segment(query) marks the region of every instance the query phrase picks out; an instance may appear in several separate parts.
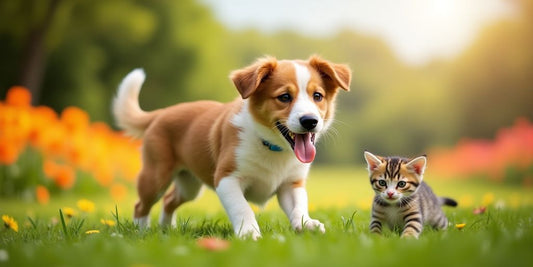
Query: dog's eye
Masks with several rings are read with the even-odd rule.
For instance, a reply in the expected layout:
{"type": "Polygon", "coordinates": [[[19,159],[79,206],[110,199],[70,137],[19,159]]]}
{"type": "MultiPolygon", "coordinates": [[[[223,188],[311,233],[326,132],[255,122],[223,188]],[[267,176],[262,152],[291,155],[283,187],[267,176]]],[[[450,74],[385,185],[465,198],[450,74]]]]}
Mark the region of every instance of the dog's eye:
{"type": "Polygon", "coordinates": [[[323,95],[321,93],[315,92],[313,95],[313,97],[314,101],[319,102],[323,100],[323,95]]]}
{"type": "Polygon", "coordinates": [[[292,98],[290,94],[286,93],[283,94],[278,96],[277,98],[280,102],[284,103],[288,103],[292,101],[292,98]]]}

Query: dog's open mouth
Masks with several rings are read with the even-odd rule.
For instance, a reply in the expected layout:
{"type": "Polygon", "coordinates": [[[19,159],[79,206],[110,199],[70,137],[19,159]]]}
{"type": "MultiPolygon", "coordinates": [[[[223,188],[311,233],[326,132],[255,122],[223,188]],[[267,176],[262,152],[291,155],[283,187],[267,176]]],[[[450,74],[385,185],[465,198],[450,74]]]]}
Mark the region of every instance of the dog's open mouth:
{"type": "Polygon", "coordinates": [[[315,142],[315,133],[309,133],[311,132],[303,133],[295,133],[290,131],[286,126],[279,122],[276,122],[276,127],[288,142],[291,146],[297,158],[303,163],[309,163],[313,161],[315,157],[316,153],[315,142]]]}

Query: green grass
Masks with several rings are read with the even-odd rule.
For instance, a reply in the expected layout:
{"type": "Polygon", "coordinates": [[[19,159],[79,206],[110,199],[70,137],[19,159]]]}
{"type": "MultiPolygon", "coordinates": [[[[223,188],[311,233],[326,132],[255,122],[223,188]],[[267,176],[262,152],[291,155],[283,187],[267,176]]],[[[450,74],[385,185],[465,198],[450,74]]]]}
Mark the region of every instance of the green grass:
{"type": "MultiPolygon", "coordinates": [[[[208,190],[197,201],[185,205],[179,211],[178,227],[174,229],[162,229],[154,224],[149,230],[139,230],[131,222],[131,208],[134,201],[133,195],[122,203],[114,203],[103,194],[68,193],[57,196],[46,206],[40,206],[30,201],[8,199],[0,200],[0,213],[12,215],[19,223],[20,229],[18,233],[5,229],[0,229],[0,249],[7,253],[8,260],[0,260],[0,266],[198,266],[385,266],[390,265],[415,266],[529,266],[533,244],[533,210],[531,189],[506,186],[485,181],[450,180],[425,178],[437,194],[457,198],[463,207],[445,209],[452,226],[446,231],[437,231],[425,229],[419,240],[402,240],[396,232],[386,231],[383,236],[371,235],[368,231],[370,212],[367,206],[372,193],[364,171],[351,168],[320,167],[313,171],[308,185],[311,210],[311,216],[325,222],[327,234],[308,232],[299,234],[292,231],[285,216],[279,209],[275,200],[270,201],[263,210],[256,213],[264,237],[257,241],[235,239],[230,224],[214,194],[208,190]],[[94,200],[97,210],[90,214],[80,213],[72,219],[61,220],[59,209],[65,207],[74,207],[77,200],[82,197],[94,200]],[[209,251],[197,245],[198,237],[213,236],[229,240],[229,248],[222,251],[209,251]],[[490,205],[484,214],[476,215],[472,213],[473,207],[481,205],[484,200],[490,205]],[[100,218],[115,220],[118,224],[112,227],[100,224],[100,218]],[[465,229],[459,230],[453,226],[457,223],[466,223],[465,229]],[[99,234],[85,234],[86,230],[99,229],[99,234]]],[[[156,206],[152,215],[155,223],[160,207],[156,206]]]]}

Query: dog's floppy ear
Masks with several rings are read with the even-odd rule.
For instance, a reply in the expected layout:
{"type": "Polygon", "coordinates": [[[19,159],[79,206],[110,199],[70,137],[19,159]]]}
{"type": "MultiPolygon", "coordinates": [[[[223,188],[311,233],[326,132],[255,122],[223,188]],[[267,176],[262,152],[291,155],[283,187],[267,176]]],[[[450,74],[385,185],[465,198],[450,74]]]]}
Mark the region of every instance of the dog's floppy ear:
{"type": "Polygon", "coordinates": [[[348,65],[340,64],[335,64],[328,61],[324,60],[317,56],[314,55],[309,58],[309,64],[318,71],[323,78],[332,81],[336,87],[340,87],[346,91],[350,91],[351,74],[351,70],[348,65]]]}
{"type": "Polygon", "coordinates": [[[242,69],[233,71],[230,75],[230,77],[240,94],[243,99],[250,97],[264,80],[268,78],[269,76],[277,66],[277,62],[276,58],[272,57],[266,57],[259,59],[253,64],[249,66],[242,69]]]}

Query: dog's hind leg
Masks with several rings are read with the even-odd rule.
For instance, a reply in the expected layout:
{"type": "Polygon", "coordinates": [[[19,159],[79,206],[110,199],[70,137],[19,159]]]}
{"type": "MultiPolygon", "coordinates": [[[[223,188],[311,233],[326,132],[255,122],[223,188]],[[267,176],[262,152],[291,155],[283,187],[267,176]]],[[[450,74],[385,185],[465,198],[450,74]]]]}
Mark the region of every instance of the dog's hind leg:
{"type": "Polygon", "coordinates": [[[150,223],[149,216],[151,208],[161,197],[170,184],[174,167],[174,165],[167,162],[167,164],[160,164],[162,163],[155,164],[144,161],[145,165],[139,175],[137,182],[137,189],[139,200],[135,205],[134,212],[134,223],[138,225],[142,228],[148,227],[150,223]]]}
{"type": "Polygon", "coordinates": [[[164,197],[163,202],[163,208],[160,217],[160,225],[165,226],[175,226],[176,222],[175,210],[182,204],[188,201],[195,199],[198,195],[202,186],[202,182],[196,178],[193,174],[186,170],[180,170],[174,180],[174,184],[173,189],[168,192],[164,197]]]}

